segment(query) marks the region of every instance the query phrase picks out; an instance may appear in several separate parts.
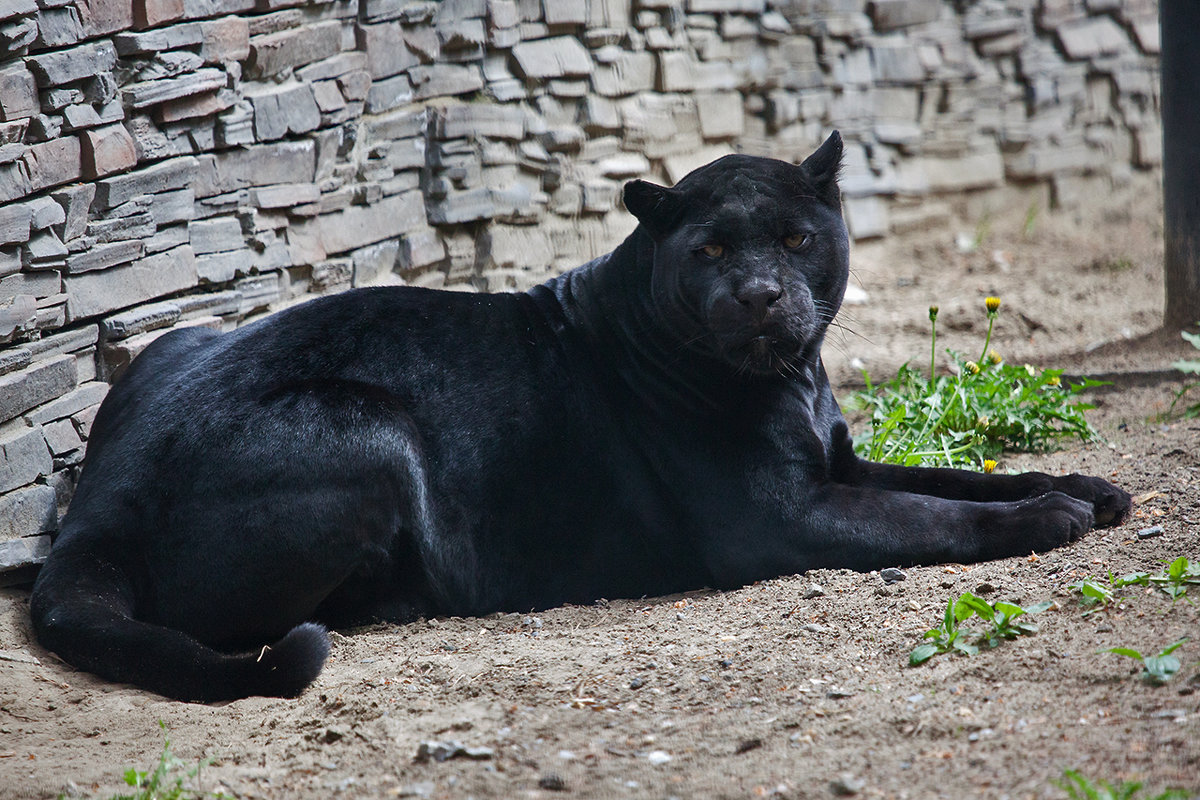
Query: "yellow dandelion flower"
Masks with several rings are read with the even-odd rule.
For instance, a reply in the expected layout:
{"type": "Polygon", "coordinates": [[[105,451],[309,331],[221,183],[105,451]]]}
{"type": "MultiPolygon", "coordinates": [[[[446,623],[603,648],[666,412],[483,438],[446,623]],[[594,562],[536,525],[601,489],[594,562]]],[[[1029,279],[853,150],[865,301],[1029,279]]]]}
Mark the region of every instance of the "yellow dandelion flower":
{"type": "Polygon", "coordinates": [[[994,349],[991,349],[988,354],[988,360],[991,364],[996,365],[1000,364],[1003,360],[1000,354],[994,349]]]}
{"type": "Polygon", "coordinates": [[[964,366],[967,372],[973,375],[979,374],[981,370],[979,364],[974,361],[967,361],[964,366]]]}
{"type": "Polygon", "coordinates": [[[983,463],[983,471],[987,474],[991,474],[994,470],[997,465],[997,461],[990,459],[985,459],[983,463]]]}
{"type": "Polygon", "coordinates": [[[1053,376],[1047,380],[1048,385],[1056,387],[1060,386],[1061,381],[1059,376],[1053,376]]]}
{"type": "Polygon", "coordinates": [[[990,296],[985,298],[985,305],[986,309],[989,314],[995,314],[998,310],[1001,304],[1001,299],[998,297],[990,296]]]}

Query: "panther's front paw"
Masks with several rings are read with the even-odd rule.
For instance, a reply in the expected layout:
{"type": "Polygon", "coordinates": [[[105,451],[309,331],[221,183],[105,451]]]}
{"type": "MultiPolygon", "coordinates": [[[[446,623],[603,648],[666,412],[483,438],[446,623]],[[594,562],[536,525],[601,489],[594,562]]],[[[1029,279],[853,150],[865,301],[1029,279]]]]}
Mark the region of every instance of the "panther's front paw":
{"type": "Polygon", "coordinates": [[[1028,554],[1032,552],[1042,552],[1066,545],[1082,538],[1094,524],[1092,504],[1056,490],[1033,498],[1002,504],[984,504],[986,522],[980,527],[985,533],[983,540],[983,560],[1028,554]]]}
{"type": "Polygon", "coordinates": [[[1132,497],[1125,491],[1102,479],[1084,475],[1072,474],[1052,479],[1054,490],[1091,503],[1093,507],[1096,527],[1107,527],[1119,524],[1129,517],[1132,506],[1132,497]]]}

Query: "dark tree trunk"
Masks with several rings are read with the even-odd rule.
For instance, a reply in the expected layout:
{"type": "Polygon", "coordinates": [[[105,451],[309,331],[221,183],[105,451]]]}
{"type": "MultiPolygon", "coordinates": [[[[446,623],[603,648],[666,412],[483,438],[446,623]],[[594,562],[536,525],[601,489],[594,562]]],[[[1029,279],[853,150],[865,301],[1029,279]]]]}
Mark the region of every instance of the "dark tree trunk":
{"type": "Polygon", "coordinates": [[[1161,87],[1163,130],[1163,158],[1165,267],[1165,326],[1180,329],[1200,321],[1200,44],[1195,37],[1200,30],[1200,3],[1196,0],[1160,0],[1161,56],[1161,87]]]}

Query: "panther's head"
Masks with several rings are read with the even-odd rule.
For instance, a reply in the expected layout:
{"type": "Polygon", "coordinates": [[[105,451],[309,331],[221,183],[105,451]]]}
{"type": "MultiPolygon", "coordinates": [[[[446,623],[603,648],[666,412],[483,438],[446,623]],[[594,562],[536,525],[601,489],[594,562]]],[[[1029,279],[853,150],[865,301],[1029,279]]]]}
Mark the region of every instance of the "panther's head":
{"type": "Polygon", "coordinates": [[[709,351],[743,374],[764,375],[789,372],[802,359],[815,357],[815,348],[841,304],[848,276],[848,234],[842,218],[837,177],[842,151],[841,137],[836,131],[800,166],[772,159],[739,155],[726,156],[692,172],[671,189],[639,180],[625,184],[624,204],[654,241],[652,303],[689,346],[709,351]]]}

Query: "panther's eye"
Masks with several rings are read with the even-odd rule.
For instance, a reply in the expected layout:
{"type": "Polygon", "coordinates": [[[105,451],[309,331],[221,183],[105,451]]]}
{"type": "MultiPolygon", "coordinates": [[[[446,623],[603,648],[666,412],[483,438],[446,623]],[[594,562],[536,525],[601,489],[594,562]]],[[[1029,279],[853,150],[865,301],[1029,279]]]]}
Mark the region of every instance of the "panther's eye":
{"type": "Polygon", "coordinates": [[[797,249],[807,244],[810,238],[807,234],[795,234],[785,237],[783,240],[784,245],[789,249],[797,249]]]}
{"type": "Polygon", "coordinates": [[[703,253],[710,258],[720,258],[724,252],[724,246],[717,244],[707,244],[702,249],[703,253]]]}

